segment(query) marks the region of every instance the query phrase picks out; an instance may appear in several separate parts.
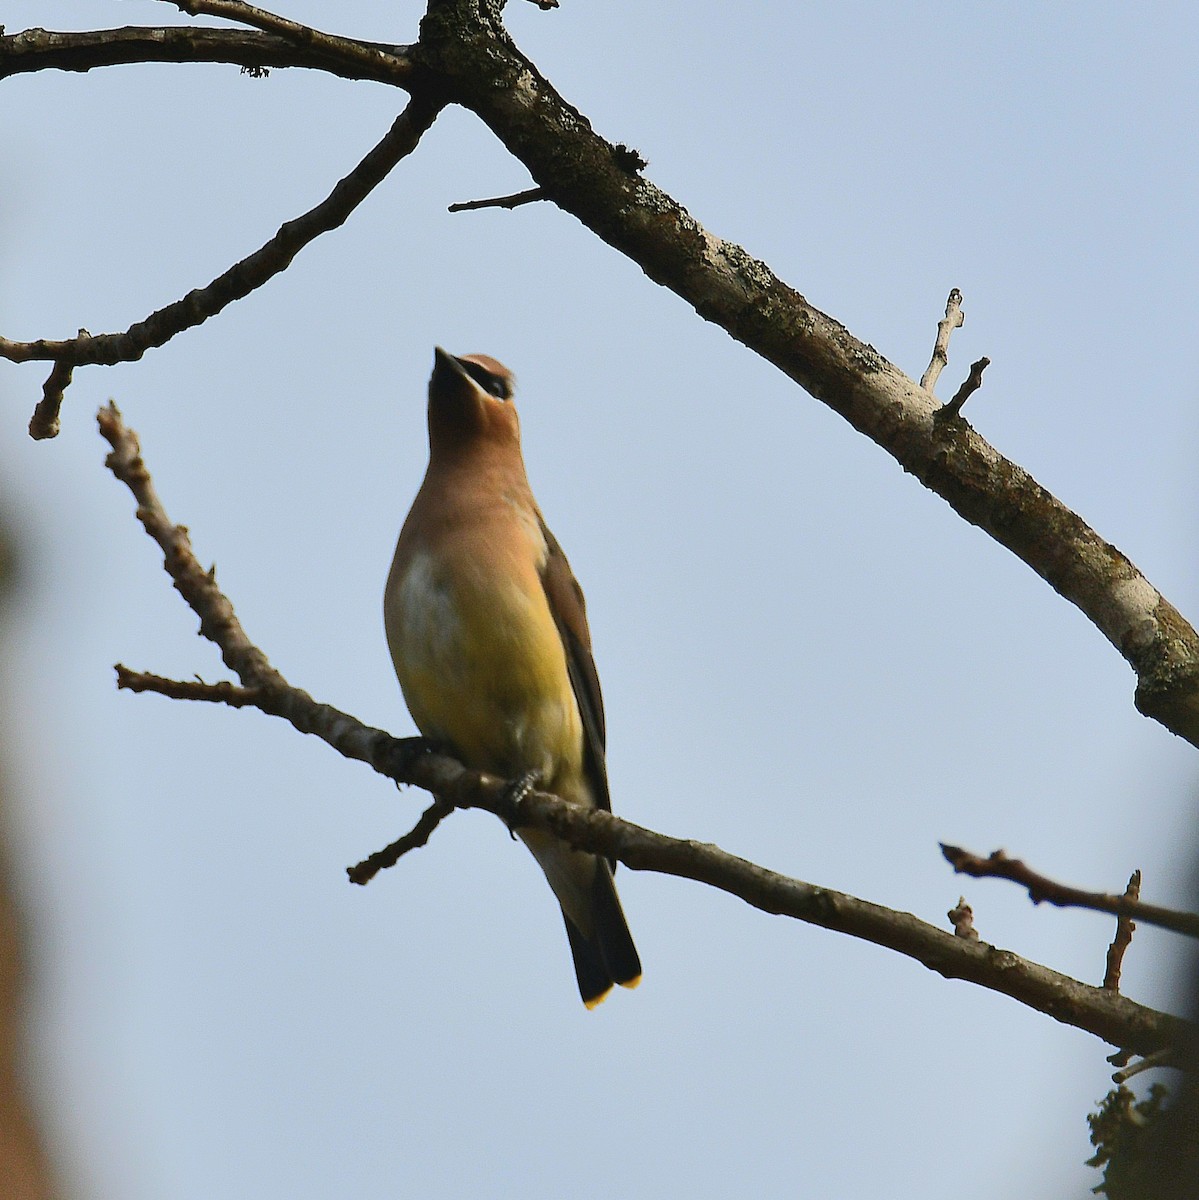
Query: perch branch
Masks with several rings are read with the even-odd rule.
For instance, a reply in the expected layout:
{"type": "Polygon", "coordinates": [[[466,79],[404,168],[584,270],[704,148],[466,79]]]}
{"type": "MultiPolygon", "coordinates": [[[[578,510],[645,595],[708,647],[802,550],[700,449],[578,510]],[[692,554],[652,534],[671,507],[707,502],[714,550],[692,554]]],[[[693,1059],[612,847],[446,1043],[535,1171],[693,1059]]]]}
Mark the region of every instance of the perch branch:
{"type": "Polygon", "coordinates": [[[953,331],[964,323],[964,314],[961,309],[962,295],[959,289],[953,288],[949,294],[944,317],[938,324],[938,329],[933,352],[929,365],[920,381],[920,387],[932,394],[939,375],[948,362],[948,345],[953,331]]]}
{"type": "Polygon", "coordinates": [[[57,427],[57,411],[51,408],[51,381],[70,378],[70,369],[81,364],[111,364],[139,359],[147,349],[158,347],[187,328],[198,325],[234,301],[259,288],[288,266],[298,252],[319,235],[339,226],[402,158],[411,153],[440,110],[439,104],[413,98],[383,138],[322,202],[301,216],[284,224],[270,241],[204,287],[159,310],[122,333],[91,336],[82,331],[74,340],[15,342],[0,337],[0,355],[13,361],[52,360],[55,364],[34,420],[42,437],[57,427]]]}
{"type": "MultiPolygon", "coordinates": [[[[616,858],[631,868],[679,876],[718,888],[766,912],[780,914],[875,943],[910,957],[946,977],[962,979],[1005,994],[1037,1010],[1141,1055],[1172,1048],[1187,1066],[1199,1069],[1199,1029],[1181,1018],[1150,1009],[1113,992],[1090,986],[988,944],[956,936],[908,914],[773,872],[708,844],[663,835],[597,810],[585,810],[546,793],[532,792],[515,803],[508,781],[467,769],[448,756],[430,751],[423,739],[395,739],[289,685],[247,637],[229,602],[192,554],[186,530],[172,523],[155,492],[134,433],[126,428],[112,403],[98,414],[102,433],[113,449],[105,462],[133,492],[142,524],[164,552],[164,565],[177,588],[200,618],[200,631],[217,644],[226,663],[256,692],[254,707],[289,721],[299,731],[316,735],[346,757],[361,760],[392,780],[425,788],[451,808],[478,808],[497,814],[510,825],[543,829],[582,849],[616,858]]],[[[407,838],[414,839],[433,818],[431,809],[407,838]]],[[[218,700],[209,684],[196,691],[198,699],[218,700]]]]}
{"type": "MultiPolygon", "coordinates": [[[[1126,913],[1117,917],[1117,930],[1107,954],[1103,987],[1118,992],[1124,956],[1131,942],[1136,927],[1134,922],[1126,913]]],[[[1139,900],[1142,875],[1139,869],[1133,872],[1125,889],[1124,897],[1135,902],[1139,900]]]]}
{"type": "Polygon", "coordinates": [[[1199,914],[1146,904],[1128,895],[1090,892],[1057,882],[1030,869],[1021,860],[1009,858],[1003,850],[997,850],[985,859],[962,848],[941,843],[942,854],[956,871],[978,878],[992,877],[1010,880],[1026,888],[1033,903],[1038,904],[1044,901],[1059,907],[1081,907],[1118,916],[1126,916],[1191,937],[1199,937],[1199,914]]]}

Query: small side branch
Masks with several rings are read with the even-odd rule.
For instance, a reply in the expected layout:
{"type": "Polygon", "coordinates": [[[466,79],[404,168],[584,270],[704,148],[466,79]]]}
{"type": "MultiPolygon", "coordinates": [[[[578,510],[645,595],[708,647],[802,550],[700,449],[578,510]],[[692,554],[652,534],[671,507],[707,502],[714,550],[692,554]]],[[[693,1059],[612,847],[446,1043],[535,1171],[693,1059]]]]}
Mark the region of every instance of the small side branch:
{"type": "Polygon", "coordinates": [[[368,70],[378,69],[381,54],[386,56],[389,51],[351,39],[329,34],[240,0],[165,0],[188,15],[206,15],[225,18],[280,38],[299,48],[314,51],[328,60],[359,65],[368,70]]]}
{"type": "Polygon", "coordinates": [[[448,211],[452,213],[498,207],[510,210],[522,205],[547,199],[543,188],[537,187],[521,192],[506,196],[454,203],[448,206],[448,211]]]}
{"type": "Polygon", "coordinates": [[[435,797],[434,802],[424,812],[414,827],[405,835],[381,850],[374,853],[356,865],[347,869],[347,876],[352,883],[364,886],[381,870],[393,867],[402,856],[413,850],[424,846],[440,823],[455,810],[453,805],[435,797]]]}
{"type": "Polygon", "coordinates": [[[270,241],[212,281],[122,332],[92,336],[83,331],[73,340],[16,342],[0,337],[0,356],[15,362],[49,360],[55,363],[30,428],[35,437],[51,437],[58,429],[58,407],[73,367],[85,364],[113,364],[140,359],[147,349],[158,347],[186,329],[197,326],[234,301],[247,295],[287,268],[300,250],[321,234],[340,226],[363,200],[403,158],[412,152],[441,109],[441,103],[414,97],[383,138],[347,177],[340,181],[325,200],[305,214],[283,225],[270,241]]]}
{"type": "Polygon", "coordinates": [[[964,314],[961,309],[962,295],[959,289],[953,288],[949,294],[944,317],[938,324],[938,330],[932,357],[929,365],[920,381],[920,386],[931,394],[934,390],[939,375],[948,362],[948,345],[953,331],[964,324],[964,314]]]}
{"type": "Polygon", "coordinates": [[[971,369],[967,378],[955,394],[951,401],[936,412],[935,421],[940,422],[951,420],[959,415],[967,399],[981,387],[983,373],[990,364],[990,358],[982,357],[971,365],[971,369]]]}
{"type": "Polygon", "coordinates": [[[260,705],[264,689],[258,687],[240,687],[228,681],[208,683],[201,680],[181,681],[149,673],[135,671],[121,664],[116,664],[117,688],[138,693],[153,692],[173,699],[202,701],[222,704],[235,708],[260,705]]]}
{"type": "MultiPolygon", "coordinates": [[[[1107,953],[1105,975],[1103,985],[1106,990],[1118,991],[1125,952],[1130,944],[1136,927],[1134,921],[1128,915],[1120,915],[1117,920],[1117,931],[1107,953]]],[[[1142,875],[1139,869],[1132,873],[1124,893],[1124,898],[1135,902],[1139,900],[1142,875]]]]}
{"type": "Polygon", "coordinates": [[[980,936],[973,922],[973,909],[966,901],[964,896],[960,896],[957,906],[948,911],[947,915],[953,926],[954,933],[956,937],[974,940],[978,940],[980,936]]]}
{"type": "Polygon", "coordinates": [[[70,384],[75,366],[70,362],[58,361],[55,365],[43,386],[43,396],[36,406],[28,427],[29,435],[35,440],[43,440],[56,437],[60,430],[60,413],[66,387],[70,384]]]}
{"type": "Polygon", "coordinates": [[[1146,904],[1127,895],[1090,892],[1057,882],[1030,869],[1021,860],[1009,858],[1003,850],[997,850],[985,859],[959,847],[941,843],[941,852],[957,872],[980,878],[989,877],[1006,879],[1025,887],[1034,904],[1046,902],[1059,907],[1081,907],[1118,916],[1127,916],[1191,937],[1199,937],[1199,914],[1146,904]]]}

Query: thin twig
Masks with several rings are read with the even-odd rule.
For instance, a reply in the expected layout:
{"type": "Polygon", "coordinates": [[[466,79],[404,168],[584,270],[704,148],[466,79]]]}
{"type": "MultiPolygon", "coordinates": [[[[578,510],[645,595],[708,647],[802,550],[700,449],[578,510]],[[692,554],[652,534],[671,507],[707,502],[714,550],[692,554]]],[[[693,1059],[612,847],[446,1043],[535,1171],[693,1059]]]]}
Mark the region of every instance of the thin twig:
{"type": "Polygon", "coordinates": [[[313,50],[328,58],[360,63],[367,68],[376,66],[379,53],[388,53],[364,43],[323,32],[309,26],[239,0],[164,0],[189,15],[206,15],[225,18],[282,38],[297,46],[313,50]]]}
{"type": "MultiPolygon", "coordinates": [[[[85,364],[112,364],[140,359],[147,349],[160,346],[182,331],[202,323],[234,301],[248,295],[285,269],[301,249],[321,234],[340,226],[363,200],[405,156],[411,153],[440,110],[441,103],[413,98],[385,136],[333,190],[325,200],[301,216],[284,224],[270,241],[212,281],[122,332],[91,336],[82,330],[74,340],[58,341],[13,342],[0,337],[0,355],[13,361],[52,360],[56,364],[46,385],[48,397],[51,381],[69,374],[69,367],[85,364]]],[[[44,413],[38,428],[42,436],[52,436],[44,413]]],[[[38,409],[48,408],[48,400],[44,398],[38,409]]]]}
{"type": "Polygon", "coordinates": [[[522,205],[546,199],[546,194],[540,186],[514,194],[500,197],[453,203],[448,206],[448,211],[452,213],[498,207],[510,210],[522,205]]]}
{"type": "Polygon", "coordinates": [[[953,926],[955,937],[978,940],[980,936],[973,922],[973,909],[966,901],[964,896],[960,896],[957,906],[948,911],[947,915],[953,926]]]}
{"type": "Polygon", "coordinates": [[[31,439],[42,440],[56,437],[60,430],[60,413],[66,387],[70,384],[75,366],[66,360],[57,362],[43,385],[43,396],[36,406],[29,423],[28,429],[31,439]]]}
{"type": "Polygon", "coordinates": [[[424,812],[413,828],[405,835],[381,850],[374,853],[354,866],[347,868],[347,876],[352,883],[365,886],[379,871],[394,866],[402,856],[413,850],[424,846],[440,823],[454,811],[454,805],[435,797],[433,802],[424,812]]]}
{"type": "MultiPolygon", "coordinates": [[[[1131,942],[1136,927],[1134,922],[1126,913],[1117,917],[1117,928],[1116,933],[1107,953],[1105,974],[1103,987],[1118,992],[1124,955],[1131,942]]],[[[1135,901],[1139,900],[1142,875],[1139,869],[1132,873],[1124,893],[1125,898],[1135,901]]]]}
{"type": "Polygon", "coordinates": [[[764,911],[784,915],[863,939],[910,957],[947,977],[964,979],[1005,994],[1056,1019],[1141,1054],[1175,1046],[1187,1067],[1199,1069],[1199,1029],[1186,1020],[1139,1005],[1116,993],[1091,986],[981,942],[955,936],[911,915],[779,874],[710,845],[660,834],[598,810],[585,810],[551,795],[533,791],[515,803],[509,781],[467,769],[447,755],[431,752],[424,739],[395,739],[289,685],[246,636],[229,602],[192,555],[186,531],[171,522],[153,488],[134,433],[124,426],[114,405],[100,410],[101,429],[113,449],[106,462],[136,496],[139,520],[164,550],[164,563],[177,588],[200,617],[201,631],[219,646],[224,659],[259,696],[254,707],[289,721],[299,731],[316,735],[346,757],[361,760],[386,777],[426,789],[452,807],[486,809],[510,825],[540,828],[579,848],[620,860],[632,869],[654,871],[691,879],[721,889],[764,911]]]}
{"type": "Polygon", "coordinates": [[[979,878],[990,877],[1010,880],[1026,888],[1032,901],[1037,905],[1043,901],[1059,907],[1082,907],[1119,916],[1128,916],[1191,937],[1199,937],[1199,914],[1150,905],[1124,895],[1090,892],[1057,882],[1030,869],[1020,860],[1009,858],[1003,850],[997,850],[985,859],[962,848],[941,843],[941,852],[957,872],[979,878]]]}
{"type": "Polygon", "coordinates": [[[1164,1049],[1145,1056],[1137,1061],[1113,1073],[1111,1079],[1118,1084],[1123,1084],[1129,1079],[1145,1071],[1159,1067],[1166,1067],[1179,1065],[1174,1061],[1174,1054],[1171,1048],[1164,1049]]]}
{"type": "Polygon", "coordinates": [[[962,295],[959,289],[953,288],[949,294],[944,317],[938,324],[938,329],[933,352],[929,365],[920,382],[921,387],[932,394],[941,371],[948,364],[948,346],[953,330],[962,326],[964,322],[964,314],[961,309],[962,295]]]}
{"type": "Polygon", "coordinates": [[[117,688],[138,693],[153,692],[173,699],[205,701],[224,704],[233,708],[239,708],[259,705],[264,691],[261,687],[240,687],[228,681],[209,683],[198,679],[193,681],[177,680],[150,673],[135,671],[121,664],[116,664],[117,688]]]}
{"type": "Polygon", "coordinates": [[[960,413],[967,399],[981,387],[983,373],[990,362],[989,357],[982,357],[971,365],[969,375],[950,401],[935,413],[935,420],[938,424],[956,418],[960,413]]]}

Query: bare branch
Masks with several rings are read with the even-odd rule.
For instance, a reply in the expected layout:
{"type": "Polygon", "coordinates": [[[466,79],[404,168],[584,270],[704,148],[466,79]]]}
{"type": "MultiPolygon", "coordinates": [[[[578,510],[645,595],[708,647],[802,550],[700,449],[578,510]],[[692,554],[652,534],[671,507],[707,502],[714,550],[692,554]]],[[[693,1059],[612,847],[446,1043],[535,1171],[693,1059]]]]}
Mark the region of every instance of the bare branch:
{"type": "MultiPolygon", "coordinates": [[[[564,101],[513,44],[494,10],[473,0],[435,0],[423,21],[420,63],[424,84],[475,112],[527,168],[547,196],[725,330],[776,366],[893,455],[907,471],[1042,575],[1058,593],[1081,609],[1137,673],[1136,703],[1139,710],[1199,747],[1199,635],[1123,554],[963,422],[937,421],[935,399],[897,368],[777,278],[764,263],[704,230],[677,202],[643,178],[620,147],[606,142],[564,101]]],[[[345,74],[367,73],[368,63],[337,57],[358,53],[339,43],[310,64],[345,74]]],[[[0,40],[0,71],[36,68],[10,64],[15,48],[0,40]]],[[[401,47],[405,72],[415,67],[401,47]]],[[[380,63],[387,52],[373,48],[380,63]]]]}
{"type": "Polygon", "coordinates": [[[544,191],[540,188],[533,188],[517,193],[501,197],[454,203],[448,206],[448,211],[452,213],[477,210],[486,208],[499,207],[511,210],[522,205],[547,199],[544,191]]]}
{"type": "Polygon", "coordinates": [[[270,241],[202,288],[159,310],[122,333],[91,336],[82,330],[75,339],[60,341],[13,342],[0,336],[0,356],[12,361],[51,360],[56,364],[45,387],[45,395],[31,424],[32,436],[52,437],[58,431],[57,408],[73,367],[83,364],[112,364],[139,359],[148,349],[160,346],[182,331],[202,323],[234,301],[260,287],[288,266],[298,252],[317,236],[341,225],[361,202],[417,144],[440,110],[439,104],[414,97],[384,137],[348,175],[339,182],[327,198],[305,214],[284,224],[270,241]]]}
{"type": "Polygon", "coordinates": [[[165,0],[187,14],[223,17],[279,37],[295,45],[314,50],[326,58],[334,58],[371,67],[375,65],[378,51],[357,41],[326,33],[239,0],[165,0]]]}
{"type": "MultiPolygon", "coordinates": [[[[1107,953],[1105,974],[1103,987],[1118,992],[1124,955],[1131,942],[1136,925],[1128,915],[1120,915],[1117,920],[1117,931],[1107,953]]],[[[1132,873],[1124,893],[1125,898],[1134,901],[1139,900],[1142,875],[1139,869],[1132,873]]]]}
{"type": "Polygon", "coordinates": [[[964,324],[964,314],[961,309],[962,295],[959,289],[953,288],[949,294],[944,318],[938,323],[938,331],[930,364],[920,381],[920,386],[931,394],[934,392],[937,379],[948,361],[948,346],[952,331],[964,324]]]}
{"type": "Polygon", "coordinates": [[[948,911],[947,915],[953,926],[955,937],[978,940],[980,936],[973,922],[973,909],[966,901],[964,896],[960,896],[957,906],[948,911]]]}
{"type": "Polygon", "coordinates": [[[436,797],[409,833],[347,870],[347,876],[352,883],[364,886],[381,870],[393,867],[404,854],[424,846],[440,823],[455,810],[453,805],[436,797]]]}
{"type": "Polygon", "coordinates": [[[623,163],[615,147],[594,132],[513,44],[492,10],[474,0],[437,0],[422,23],[421,61],[439,76],[454,100],[473,110],[524,165],[549,198],[727,332],[773,364],[889,452],[911,474],[1038,572],[1065,598],[1079,607],[1138,673],[1137,708],[1199,746],[1199,635],[1124,555],[964,422],[935,423],[936,400],[885,358],[776,277],[767,265],[704,229],[678,202],[623,163]]]}
{"type": "Polygon", "coordinates": [[[0,80],[11,75],[54,69],[82,72],[106,66],[156,62],[201,63],[225,63],[248,68],[313,68],[348,79],[367,79],[401,86],[411,79],[414,69],[408,46],[383,44],[336,37],[307,46],[259,31],[182,26],[178,27],[129,27],[81,32],[64,32],[31,29],[0,37],[0,80]]]}
{"type": "Polygon", "coordinates": [[[950,402],[935,412],[934,425],[939,425],[960,415],[961,410],[969,396],[981,387],[983,373],[990,364],[990,359],[984,356],[972,364],[969,374],[950,402]]]}
{"type": "Polygon", "coordinates": [[[41,440],[56,437],[60,430],[60,413],[66,387],[71,383],[74,367],[70,362],[59,361],[55,365],[43,386],[43,396],[36,406],[28,427],[31,438],[41,440]]]}
{"type": "Polygon", "coordinates": [[[186,681],[176,680],[154,674],[134,671],[122,664],[116,664],[117,688],[137,693],[152,692],[180,700],[196,700],[224,704],[233,708],[256,706],[261,699],[262,689],[258,687],[240,687],[228,681],[209,683],[200,680],[186,681]]]}
{"type": "MultiPolygon", "coordinates": [[[[185,528],[173,525],[160,503],[142,459],[136,435],[124,426],[112,403],[99,411],[100,430],[113,448],[105,462],[133,492],[142,524],[164,551],[165,566],[181,594],[200,617],[202,633],[219,645],[223,658],[257,694],[254,706],[322,739],[345,756],[360,760],[396,782],[413,784],[432,792],[445,806],[485,809],[510,825],[544,829],[575,846],[620,860],[631,868],[679,876],[716,887],[764,911],[788,916],[872,942],[908,956],[949,978],[960,978],[1008,995],[1022,1003],[1139,1054],[1174,1048],[1189,1067],[1199,1068],[1199,1030],[1183,1019],[1141,1006],[1116,993],[1090,986],[981,942],[955,936],[913,916],[773,872],[710,845],[663,835],[597,810],[584,810],[549,794],[533,792],[516,801],[508,781],[468,769],[445,755],[430,752],[424,739],[397,740],[290,686],[248,639],[229,601],[192,555],[185,528]]],[[[432,809],[399,846],[433,823],[432,809]]],[[[214,699],[209,684],[195,690],[195,698],[214,699]]]]}
{"type": "Polygon", "coordinates": [[[1009,858],[1003,850],[997,850],[985,859],[962,848],[941,843],[942,854],[956,871],[978,878],[990,877],[1010,880],[1026,888],[1034,905],[1044,901],[1059,907],[1082,907],[1119,916],[1128,916],[1191,937],[1199,937],[1199,914],[1146,904],[1127,895],[1090,892],[1057,882],[1030,869],[1020,860],[1009,858]]]}
{"type": "Polygon", "coordinates": [[[138,504],[137,515],[146,531],[163,551],[165,567],[181,595],[201,620],[200,633],[219,647],[225,662],[247,686],[279,685],[283,681],[262,652],[250,642],[236,617],[231,604],[215,584],[215,568],[205,571],[193,554],[187,528],[171,523],[157,495],[141,455],[137,435],[125,426],[114,403],[110,402],[98,414],[99,431],[112,447],[105,464],[132,492],[138,504]]]}

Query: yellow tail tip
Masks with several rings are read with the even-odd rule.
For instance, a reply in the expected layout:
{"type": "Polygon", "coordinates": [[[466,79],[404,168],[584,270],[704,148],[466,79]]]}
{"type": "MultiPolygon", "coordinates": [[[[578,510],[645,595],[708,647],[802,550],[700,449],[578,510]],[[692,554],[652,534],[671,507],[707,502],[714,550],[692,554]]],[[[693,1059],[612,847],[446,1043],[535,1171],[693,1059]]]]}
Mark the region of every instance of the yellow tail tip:
{"type": "MultiPolygon", "coordinates": [[[[588,1010],[592,1010],[601,1005],[613,990],[610,984],[604,991],[590,998],[584,999],[584,1005],[588,1010]]],[[[620,986],[631,990],[637,988],[642,980],[642,975],[637,975],[629,980],[620,982],[620,986]]]]}

